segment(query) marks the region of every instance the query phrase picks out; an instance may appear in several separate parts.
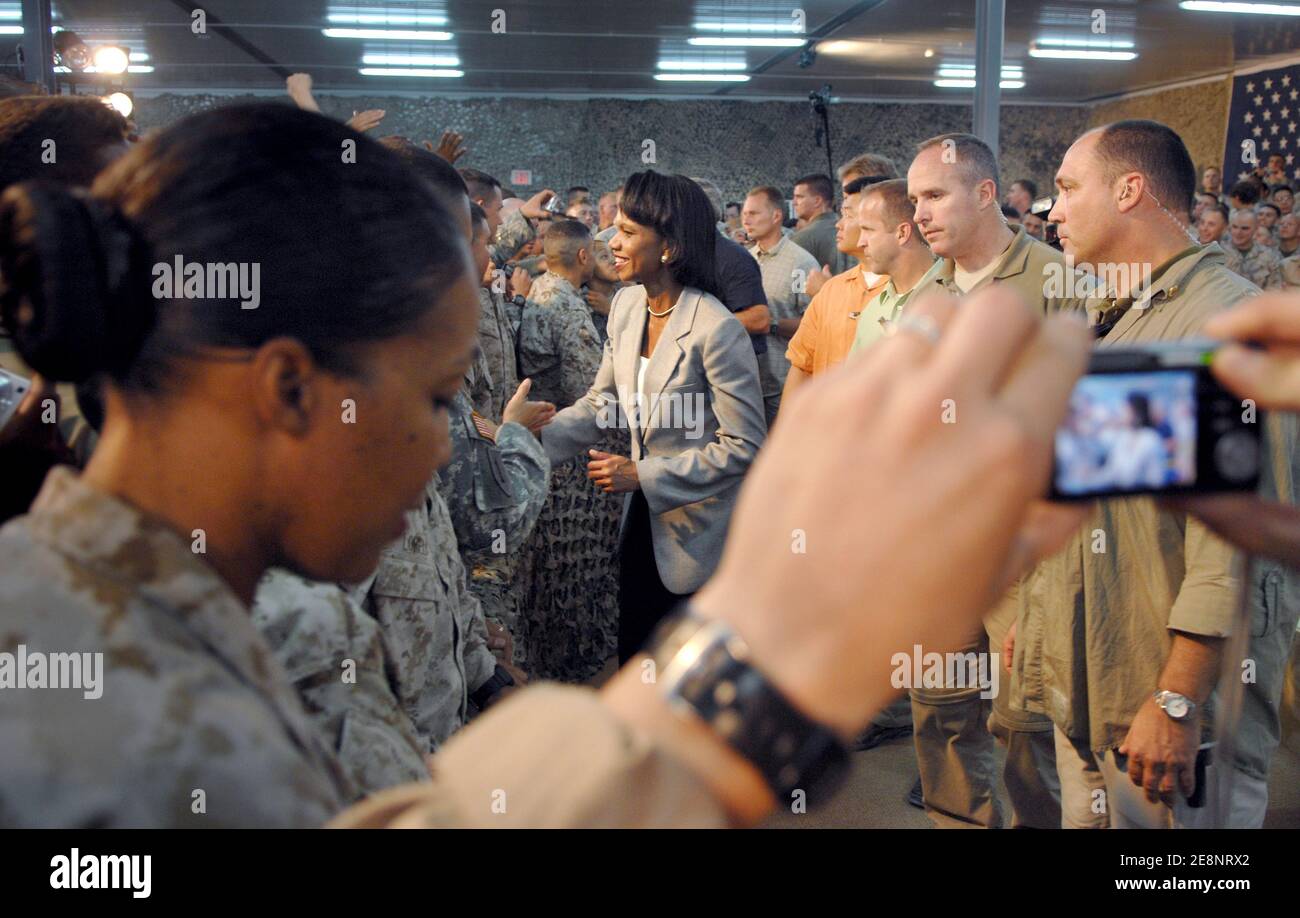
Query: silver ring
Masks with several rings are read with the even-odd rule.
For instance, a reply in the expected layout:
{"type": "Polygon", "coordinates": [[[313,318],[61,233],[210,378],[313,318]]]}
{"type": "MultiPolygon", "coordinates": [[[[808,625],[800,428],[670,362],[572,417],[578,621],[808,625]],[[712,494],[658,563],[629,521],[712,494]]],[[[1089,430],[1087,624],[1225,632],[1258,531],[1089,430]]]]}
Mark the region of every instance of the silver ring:
{"type": "Polygon", "coordinates": [[[905,332],[914,332],[924,338],[930,345],[934,346],[938,344],[940,339],[940,330],[937,324],[930,316],[922,314],[904,315],[892,324],[889,332],[890,336],[905,332]]]}

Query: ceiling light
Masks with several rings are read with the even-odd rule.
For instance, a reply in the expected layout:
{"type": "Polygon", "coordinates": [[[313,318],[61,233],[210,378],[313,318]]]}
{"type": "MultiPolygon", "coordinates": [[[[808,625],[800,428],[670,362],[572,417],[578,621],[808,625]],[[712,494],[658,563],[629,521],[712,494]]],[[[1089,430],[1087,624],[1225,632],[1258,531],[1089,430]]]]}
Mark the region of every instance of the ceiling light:
{"type": "MultiPolygon", "coordinates": [[[[937,69],[936,76],[943,78],[976,79],[976,71],[974,67],[945,66],[937,69]]],[[[1016,66],[1003,67],[1001,74],[1001,79],[1018,79],[1023,77],[1023,68],[1016,66]]]]}
{"type": "Polygon", "coordinates": [[[447,25],[448,17],[443,14],[400,13],[377,9],[354,8],[329,11],[326,17],[329,22],[340,24],[402,26],[408,25],[429,26],[447,25]]]}
{"type": "Polygon", "coordinates": [[[455,78],[464,76],[464,71],[457,69],[406,68],[388,67],[364,67],[359,70],[360,75],[375,76],[399,76],[437,78],[455,78]]]}
{"type": "Polygon", "coordinates": [[[2,25],[0,28],[0,34],[12,35],[23,34],[23,26],[16,26],[2,25]]]}
{"type": "Polygon", "coordinates": [[[129,118],[133,112],[134,104],[133,99],[127,93],[121,92],[114,92],[108,96],[104,97],[104,101],[109,107],[114,109],[124,117],[129,118]]]}
{"type": "Polygon", "coordinates": [[[931,58],[934,56],[935,52],[933,48],[927,48],[924,52],[924,58],[931,58]]]}
{"type": "Polygon", "coordinates": [[[104,45],[95,49],[93,53],[94,68],[97,73],[120,74],[126,72],[130,62],[130,55],[128,49],[114,45],[104,45]]]}
{"type": "Polygon", "coordinates": [[[1029,55],[1034,58],[1047,59],[1092,60],[1129,61],[1137,58],[1138,54],[1133,51],[1110,51],[1104,50],[1075,48],[1071,49],[1061,48],[1043,48],[1034,46],[1029,49],[1029,55]]]}
{"type": "Polygon", "coordinates": [[[331,38],[351,38],[374,39],[440,41],[450,40],[454,37],[453,33],[442,31],[420,30],[404,30],[349,28],[328,28],[321,31],[324,35],[331,38]]]}
{"type": "Polygon", "coordinates": [[[732,21],[728,22],[712,20],[697,21],[693,24],[695,29],[703,31],[715,31],[739,33],[770,32],[796,32],[792,18],[787,20],[763,21],[732,21]]]}
{"type": "Polygon", "coordinates": [[[1207,0],[1184,0],[1178,5],[1183,9],[1189,11],[1239,13],[1269,15],[1300,15],[1300,5],[1288,4],[1242,2],[1207,2],[1207,0]]]}
{"type": "Polygon", "coordinates": [[[806,39],[800,38],[727,37],[692,37],[687,40],[688,44],[695,46],[735,47],[798,47],[806,44],[806,39]]]}
{"type": "Polygon", "coordinates": [[[1131,40],[1123,39],[1086,39],[1059,37],[1041,37],[1033,43],[1039,47],[1072,47],[1093,48],[1102,50],[1131,49],[1135,47],[1135,43],[1131,40]]]}
{"type": "MultiPolygon", "coordinates": [[[[965,79],[947,78],[945,79],[937,79],[932,82],[934,86],[942,88],[976,88],[976,81],[973,79],[965,79]]],[[[1022,89],[1026,84],[1021,80],[1001,80],[999,85],[1001,89],[1022,89]]]]}
{"type": "Polygon", "coordinates": [[[722,61],[692,60],[660,60],[657,65],[660,70],[688,70],[697,71],[744,70],[747,65],[744,60],[722,61]]]}
{"type": "Polygon", "coordinates": [[[746,74],[716,73],[655,73],[654,78],[659,81],[696,82],[747,82],[751,78],[746,74]]]}
{"type": "Polygon", "coordinates": [[[457,55],[442,55],[399,53],[364,53],[362,59],[363,65],[380,66],[421,67],[457,67],[461,63],[457,55]]]}

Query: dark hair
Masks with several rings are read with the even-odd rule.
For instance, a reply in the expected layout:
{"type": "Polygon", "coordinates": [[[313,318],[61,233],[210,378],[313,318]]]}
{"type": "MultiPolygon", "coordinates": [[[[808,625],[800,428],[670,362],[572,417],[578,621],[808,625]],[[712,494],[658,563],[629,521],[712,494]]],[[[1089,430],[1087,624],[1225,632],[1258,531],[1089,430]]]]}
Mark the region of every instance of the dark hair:
{"type": "Polygon", "coordinates": [[[828,206],[833,206],[835,201],[834,187],[830,178],[824,174],[809,174],[799,178],[794,182],[794,186],[805,185],[813,195],[820,197],[825,200],[828,206]]]}
{"type": "Polygon", "coordinates": [[[126,143],[130,128],[125,118],[97,97],[49,96],[19,96],[0,101],[0,190],[21,181],[41,179],[72,186],[89,186],[98,172],[106,165],[105,149],[126,143]],[[46,162],[47,142],[53,143],[54,160],[46,162]]]}
{"type": "Polygon", "coordinates": [[[1262,195],[1261,187],[1257,182],[1250,180],[1242,180],[1234,184],[1229,191],[1229,197],[1238,199],[1244,206],[1250,206],[1260,202],[1262,195]]]}
{"type": "Polygon", "coordinates": [[[411,169],[440,193],[454,200],[460,195],[469,195],[469,189],[463,177],[453,166],[440,156],[402,137],[394,135],[380,139],[379,143],[393,152],[411,169]]]}
{"type": "Polygon", "coordinates": [[[696,182],[683,175],[667,175],[647,170],[629,176],[625,183],[620,205],[623,214],[633,222],[651,229],[665,241],[670,253],[666,266],[676,281],[684,286],[694,287],[721,299],[717,278],[716,260],[717,232],[712,204],[705,193],[696,182]]]}
{"type": "Polygon", "coordinates": [[[501,189],[501,182],[494,177],[474,168],[466,167],[459,170],[460,175],[465,183],[471,200],[480,199],[487,200],[492,194],[494,189],[501,189]]]}
{"type": "Polygon", "coordinates": [[[985,180],[993,180],[996,192],[1000,193],[1001,184],[997,161],[990,147],[977,136],[967,133],[946,133],[929,138],[919,143],[915,151],[918,155],[930,147],[944,145],[953,149],[957,164],[963,167],[967,178],[973,186],[985,180]]]}
{"type": "Polygon", "coordinates": [[[584,186],[576,185],[568,188],[565,193],[565,198],[566,206],[573,205],[575,197],[582,196],[590,196],[590,189],[584,186]]]}
{"type": "Polygon", "coordinates": [[[1280,208],[1274,204],[1265,202],[1260,204],[1256,208],[1257,212],[1265,208],[1272,209],[1280,218],[1281,214],[1280,208]]]}
{"type": "Polygon", "coordinates": [[[1230,223],[1231,217],[1231,213],[1225,204],[1217,203],[1202,210],[1202,217],[1206,214],[1211,212],[1220,214],[1223,218],[1226,225],[1230,223]]]}
{"type": "Polygon", "coordinates": [[[485,210],[478,204],[471,201],[470,206],[471,227],[474,234],[477,234],[480,223],[486,228],[490,222],[485,210]]]}
{"type": "Polygon", "coordinates": [[[861,176],[851,180],[843,186],[843,192],[845,196],[857,194],[872,185],[892,180],[884,176],[861,176]]]}
{"type": "Polygon", "coordinates": [[[440,301],[445,290],[469,271],[468,250],[452,216],[428,186],[379,143],[334,120],[273,102],[218,108],[185,118],[140,144],[101,175],[90,195],[46,184],[26,183],[9,188],[0,199],[0,311],[20,354],[37,371],[54,380],[79,381],[104,372],[126,390],[154,392],[175,376],[175,362],[206,347],[254,348],[277,336],[299,339],[328,372],[356,373],[354,346],[403,334],[440,301]],[[204,267],[258,264],[259,306],[245,310],[238,298],[208,294],[186,300],[179,276],[172,296],[159,296],[162,267],[178,262],[204,267]],[[355,143],[355,160],[343,154],[355,143]]]}
{"type": "Polygon", "coordinates": [[[1018,209],[1008,204],[1004,204],[1000,206],[1002,214],[1009,220],[1020,220],[1022,216],[1018,209]]]}
{"type": "Polygon", "coordinates": [[[1139,427],[1153,427],[1150,409],[1150,403],[1148,398],[1144,393],[1132,392],[1127,395],[1127,400],[1137,419],[1139,427]]]}
{"type": "Polygon", "coordinates": [[[592,235],[586,224],[574,219],[561,219],[553,222],[545,235],[544,244],[544,253],[549,267],[553,261],[561,265],[570,266],[574,263],[578,252],[591,243],[592,235]]]}
{"type": "MultiPolygon", "coordinates": [[[[733,207],[739,210],[743,209],[743,206],[741,202],[729,201],[724,204],[724,209],[728,209],[733,207]]],[[[772,186],[765,186],[770,188],[772,186]]]]}
{"type": "Polygon", "coordinates": [[[1153,194],[1164,207],[1176,211],[1186,211],[1191,208],[1197,183],[1196,168],[1181,137],[1170,127],[1152,120],[1134,119],[1114,122],[1101,128],[1096,151],[1104,164],[1107,181],[1112,181],[1125,171],[1136,171],[1144,176],[1153,194]]]}
{"type": "Polygon", "coordinates": [[[1294,194],[1294,190],[1290,185],[1283,183],[1278,183],[1269,187],[1269,195],[1271,196],[1280,191],[1285,191],[1294,194]]]}
{"type": "Polygon", "coordinates": [[[1028,193],[1031,199],[1037,198],[1038,194],[1038,189],[1036,183],[1029,179],[1019,179],[1012,183],[1013,187],[1018,184],[1028,193]]]}

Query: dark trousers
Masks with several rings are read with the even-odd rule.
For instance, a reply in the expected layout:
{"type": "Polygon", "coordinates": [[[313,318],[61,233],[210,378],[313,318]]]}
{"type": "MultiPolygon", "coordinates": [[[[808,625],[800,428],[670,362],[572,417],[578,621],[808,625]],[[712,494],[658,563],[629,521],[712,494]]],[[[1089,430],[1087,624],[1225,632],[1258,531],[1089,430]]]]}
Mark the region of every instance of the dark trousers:
{"type": "Polygon", "coordinates": [[[692,594],[676,594],[667,589],[660,578],[655,559],[648,504],[643,493],[637,491],[632,494],[628,517],[621,544],[618,649],[619,665],[623,664],[642,649],[654,632],[657,625],[692,594]]]}

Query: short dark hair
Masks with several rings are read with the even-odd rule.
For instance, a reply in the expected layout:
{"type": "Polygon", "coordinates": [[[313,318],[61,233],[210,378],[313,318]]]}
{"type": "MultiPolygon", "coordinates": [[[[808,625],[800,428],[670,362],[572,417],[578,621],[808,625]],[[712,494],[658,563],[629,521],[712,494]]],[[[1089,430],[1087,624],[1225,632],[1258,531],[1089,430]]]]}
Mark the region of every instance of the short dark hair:
{"type": "Polygon", "coordinates": [[[75,187],[88,187],[106,163],[104,152],[107,148],[126,143],[130,128],[125,118],[96,96],[17,96],[0,101],[0,189],[25,180],[44,179],[75,187]],[[43,161],[46,141],[53,141],[55,157],[52,161],[43,161]]]}
{"type": "Polygon", "coordinates": [[[678,283],[702,290],[720,299],[716,266],[717,228],[712,205],[703,189],[694,180],[682,175],[667,175],[648,170],[632,174],[625,182],[620,206],[625,218],[651,229],[666,242],[671,256],[665,264],[678,283]]]}
{"type": "Polygon", "coordinates": [[[845,196],[857,194],[872,185],[892,180],[884,176],[861,176],[850,181],[844,185],[843,190],[845,196]]]}
{"type": "Polygon", "coordinates": [[[1236,182],[1229,190],[1229,197],[1238,199],[1243,205],[1251,206],[1259,202],[1263,196],[1259,183],[1248,179],[1236,182]]]}
{"type": "Polygon", "coordinates": [[[147,394],[176,384],[174,363],[208,347],[256,348],[274,337],[296,337],[325,369],[346,377],[358,373],[357,346],[407,333],[445,299],[445,292],[469,274],[468,250],[461,231],[441,198],[383,145],[333,119],[275,101],[215,108],[186,117],[141,142],[98,177],[89,195],[47,183],[19,183],[0,197],[0,272],[6,280],[0,312],[21,357],[51,380],[77,382],[105,373],[123,389],[147,394]],[[183,256],[187,262],[210,265],[259,263],[260,309],[244,309],[237,299],[215,295],[191,300],[179,292],[159,295],[153,269],[183,256]],[[341,162],[338,152],[344,140],[356,143],[356,162],[341,162]]]}
{"type": "MultiPolygon", "coordinates": [[[[884,215],[897,226],[905,222],[912,223],[916,208],[908,196],[906,179],[890,179],[877,182],[864,189],[863,198],[870,196],[878,196],[884,201],[884,215]]],[[[913,224],[913,233],[919,238],[916,228],[913,224]]]]}
{"type": "Polygon", "coordinates": [[[394,135],[380,139],[379,143],[392,151],[421,177],[440,193],[454,198],[460,194],[469,195],[469,189],[462,175],[453,166],[440,156],[402,137],[394,135]]]}
{"type": "Polygon", "coordinates": [[[1211,212],[1216,213],[1222,216],[1226,225],[1230,223],[1231,219],[1231,214],[1229,208],[1225,205],[1217,202],[1215,205],[1208,207],[1202,212],[1202,216],[1211,212]]]}
{"type": "Polygon", "coordinates": [[[459,170],[460,175],[466,184],[471,201],[478,199],[487,200],[492,194],[493,190],[502,188],[500,181],[486,173],[471,167],[466,167],[459,170]]]}
{"type": "Polygon", "coordinates": [[[1197,182],[1195,166],[1182,139],[1175,130],[1159,122],[1142,119],[1116,121],[1101,128],[1096,151],[1104,163],[1108,181],[1113,181],[1123,171],[1137,171],[1143,175],[1161,205],[1176,211],[1188,211],[1192,205],[1197,182]]]}
{"type": "Polygon", "coordinates": [[[565,193],[565,200],[566,206],[572,205],[578,197],[590,197],[590,189],[585,186],[576,185],[568,188],[565,193]]]}
{"type": "Polygon", "coordinates": [[[749,191],[747,196],[756,196],[766,198],[770,206],[783,212],[785,209],[785,199],[781,191],[774,186],[770,185],[755,186],[749,191]]]}
{"type": "Polygon", "coordinates": [[[986,180],[992,180],[995,187],[995,193],[1000,193],[1001,184],[997,161],[990,147],[982,140],[973,134],[956,132],[937,135],[922,141],[916,148],[917,155],[934,146],[950,146],[955,152],[957,164],[963,167],[972,186],[986,180]]]}
{"type": "Polygon", "coordinates": [[[724,204],[724,209],[728,209],[734,207],[739,210],[742,209],[742,203],[734,201],[729,201],[724,204]]]}
{"type": "Polygon", "coordinates": [[[1019,184],[1029,195],[1031,200],[1037,198],[1038,194],[1038,188],[1035,182],[1029,179],[1022,179],[1017,180],[1012,183],[1013,187],[1019,184]]]}
{"type": "Polygon", "coordinates": [[[1260,204],[1256,208],[1257,212],[1265,208],[1272,209],[1280,218],[1281,214],[1280,208],[1274,204],[1265,202],[1260,204]]]}
{"type": "Polygon", "coordinates": [[[1279,183],[1270,186],[1269,191],[1270,196],[1280,191],[1285,191],[1294,194],[1294,190],[1290,185],[1283,183],[1279,183]]]}
{"type": "Polygon", "coordinates": [[[490,222],[485,210],[478,204],[471,201],[470,206],[471,229],[474,235],[478,234],[480,223],[486,229],[490,222]]]}
{"type": "Polygon", "coordinates": [[[806,185],[811,193],[825,200],[828,206],[833,206],[835,201],[834,187],[830,178],[824,174],[817,173],[803,176],[794,181],[794,186],[806,185]]]}
{"type": "Polygon", "coordinates": [[[577,252],[589,245],[593,237],[586,224],[574,219],[562,219],[554,221],[544,237],[544,253],[549,266],[553,261],[565,266],[572,266],[576,258],[577,252]]]}

